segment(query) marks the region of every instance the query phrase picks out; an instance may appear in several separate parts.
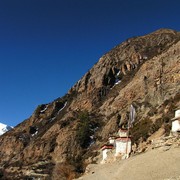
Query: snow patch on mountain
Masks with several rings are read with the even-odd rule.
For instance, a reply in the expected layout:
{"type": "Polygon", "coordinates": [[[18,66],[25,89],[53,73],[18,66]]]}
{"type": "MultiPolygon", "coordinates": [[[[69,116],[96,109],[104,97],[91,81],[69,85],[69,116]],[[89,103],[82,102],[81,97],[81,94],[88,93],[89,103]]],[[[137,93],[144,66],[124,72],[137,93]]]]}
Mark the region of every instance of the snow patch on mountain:
{"type": "Polygon", "coordinates": [[[2,123],[0,123],[0,135],[1,135],[8,131],[12,129],[13,127],[6,125],[2,123]]]}

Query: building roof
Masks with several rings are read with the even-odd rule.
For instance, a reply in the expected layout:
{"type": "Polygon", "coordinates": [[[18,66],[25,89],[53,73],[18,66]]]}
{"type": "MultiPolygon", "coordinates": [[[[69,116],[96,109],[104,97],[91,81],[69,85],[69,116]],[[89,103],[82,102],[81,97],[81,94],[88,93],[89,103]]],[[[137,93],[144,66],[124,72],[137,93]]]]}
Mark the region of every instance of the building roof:
{"type": "Polygon", "coordinates": [[[111,149],[115,146],[111,145],[108,145],[106,144],[102,146],[101,149],[101,150],[110,149],[111,149]]]}
{"type": "Polygon", "coordinates": [[[111,136],[107,139],[115,139],[117,137],[115,136],[111,136]]]}

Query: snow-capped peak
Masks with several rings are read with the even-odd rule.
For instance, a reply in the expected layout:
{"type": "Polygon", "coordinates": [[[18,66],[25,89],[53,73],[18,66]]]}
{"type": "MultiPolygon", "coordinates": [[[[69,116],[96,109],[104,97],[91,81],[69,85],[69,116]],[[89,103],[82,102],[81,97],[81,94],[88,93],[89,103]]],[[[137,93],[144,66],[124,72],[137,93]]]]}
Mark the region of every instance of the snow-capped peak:
{"type": "Polygon", "coordinates": [[[6,125],[2,123],[0,123],[0,135],[1,135],[8,131],[12,129],[13,127],[6,125]]]}

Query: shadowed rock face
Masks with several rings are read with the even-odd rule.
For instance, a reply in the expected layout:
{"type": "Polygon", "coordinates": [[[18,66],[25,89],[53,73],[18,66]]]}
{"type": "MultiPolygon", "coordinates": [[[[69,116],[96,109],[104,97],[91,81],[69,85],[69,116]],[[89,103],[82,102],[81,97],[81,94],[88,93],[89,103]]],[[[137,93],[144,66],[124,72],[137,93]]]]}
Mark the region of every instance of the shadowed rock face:
{"type": "Polygon", "coordinates": [[[59,98],[48,104],[38,106],[32,116],[7,133],[0,137],[0,165],[2,167],[2,177],[14,178],[37,177],[48,179],[52,176],[53,169],[60,169],[54,173],[58,174],[62,171],[68,171],[63,177],[74,177],[73,172],[81,172],[83,169],[82,162],[89,162],[90,156],[95,156],[98,149],[103,142],[107,139],[109,134],[113,134],[117,131],[118,125],[126,122],[128,118],[129,107],[132,103],[136,109],[137,117],[132,133],[136,138],[132,141],[137,144],[145,140],[161,127],[165,128],[167,132],[170,118],[174,116],[174,110],[179,107],[180,91],[180,33],[172,30],[165,29],[161,29],[145,36],[131,38],[117,46],[100,58],[98,62],[74,85],[64,97],[59,98]],[[89,137],[85,139],[86,144],[82,148],[80,140],[84,140],[79,138],[84,131],[82,128],[88,128],[89,137]],[[66,170],[57,167],[64,163],[66,164],[66,170]],[[80,114],[86,111],[86,117],[80,114]],[[143,124],[148,124],[148,127],[143,124]]]}

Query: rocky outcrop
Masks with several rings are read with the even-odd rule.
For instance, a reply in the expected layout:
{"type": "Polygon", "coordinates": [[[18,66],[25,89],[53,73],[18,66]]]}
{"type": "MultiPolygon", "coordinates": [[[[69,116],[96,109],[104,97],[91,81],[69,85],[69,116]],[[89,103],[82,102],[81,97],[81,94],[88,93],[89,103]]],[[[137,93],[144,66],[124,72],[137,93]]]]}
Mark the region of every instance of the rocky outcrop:
{"type": "MultiPolygon", "coordinates": [[[[96,155],[99,147],[107,138],[109,134],[113,135],[117,130],[118,126],[127,121],[130,103],[136,108],[137,118],[131,133],[134,138],[133,142],[136,146],[146,140],[162,126],[165,128],[165,133],[169,133],[170,118],[173,117],[175,108],[180,107],[179,99],[180,97],[180,75],[180,33],[172,30],[165,29],[161,29],[146,36],[131,38],[117,46],[100,58],[98,62],[74,85],[64,97],[59,98],[48,104],[38,106],[32,116],[7,133],[0,137],[0,164],[2,168],[2,177],[14,178],[35,177],[39,177],[46,179],[52,177],[52,169],[59,169],[60,164],[66,164],[69,168],[68,172],[81,173],[87,159],[96,155]],[[46,162],[46,166],[42,166],[42,162],[46,162]],[[42,174],[39,169],[43,169],[42,174]]],[[[68,173],[64,176],[71,177],[68,173]]]]}

